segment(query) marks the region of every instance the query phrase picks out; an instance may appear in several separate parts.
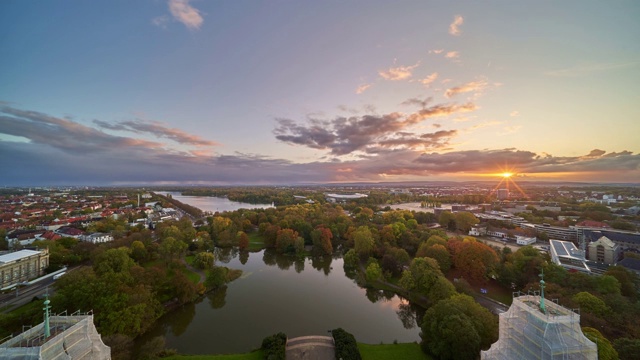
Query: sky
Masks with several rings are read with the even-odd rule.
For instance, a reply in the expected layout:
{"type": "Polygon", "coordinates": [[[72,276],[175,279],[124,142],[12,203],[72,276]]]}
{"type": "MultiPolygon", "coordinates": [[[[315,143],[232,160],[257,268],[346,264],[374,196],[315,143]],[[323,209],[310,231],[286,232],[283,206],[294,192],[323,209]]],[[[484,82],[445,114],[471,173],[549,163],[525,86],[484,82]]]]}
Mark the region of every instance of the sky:
{"type": "Polygon", "coordinates": [[[520,181],[640,182],[640,2],[580,0],[552,1],[381,1],[374,0],[270,1],[149,0],[127,1],[41,1],[2,0],[0,8],[0,186],[77,185],[249,185],[405,181],[499,181],[501,173],[512,172],[520,181]]]}

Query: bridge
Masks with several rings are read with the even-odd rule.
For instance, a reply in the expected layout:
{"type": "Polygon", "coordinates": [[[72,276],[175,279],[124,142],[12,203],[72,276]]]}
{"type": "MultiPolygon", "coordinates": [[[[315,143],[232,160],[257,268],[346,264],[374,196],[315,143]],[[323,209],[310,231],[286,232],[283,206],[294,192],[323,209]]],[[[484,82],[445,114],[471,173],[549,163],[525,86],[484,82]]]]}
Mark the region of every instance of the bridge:
{"type": "Polygon", "coordinates": [[[335,347],[333,338],[329,336],[303,336],[290,339],[287,340],[286,349],[286,360],[292,360],[296,359],[305,360],[335,360],[335,347]]]}

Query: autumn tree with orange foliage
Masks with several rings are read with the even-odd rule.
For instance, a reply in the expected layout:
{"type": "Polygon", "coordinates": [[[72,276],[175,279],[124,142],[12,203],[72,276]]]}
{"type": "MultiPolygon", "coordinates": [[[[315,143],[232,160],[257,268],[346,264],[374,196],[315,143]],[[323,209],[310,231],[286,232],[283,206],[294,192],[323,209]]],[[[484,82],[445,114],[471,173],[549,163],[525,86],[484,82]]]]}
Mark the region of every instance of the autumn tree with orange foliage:
{"type": "Polygon", "coordinates": [[[448,248],[453,260],[453,265],[468,282],[473,283],[482,283],[486,282],[487,278],[496,268],[499,263],[499,259],[495,251],[487,245],[477,241],[473,238],[467,238],[462,240],[458,239],[451,239],[447,242],[448,248]]]}

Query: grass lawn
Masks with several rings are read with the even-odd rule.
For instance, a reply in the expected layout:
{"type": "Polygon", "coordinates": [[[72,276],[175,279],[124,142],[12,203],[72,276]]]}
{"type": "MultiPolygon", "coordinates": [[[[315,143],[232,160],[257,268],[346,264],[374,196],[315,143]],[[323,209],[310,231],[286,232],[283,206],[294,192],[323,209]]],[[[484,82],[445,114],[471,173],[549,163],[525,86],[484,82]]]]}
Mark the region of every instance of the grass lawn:
{"type": "Polygon", "coordinates": [[[422,351],[419,344],[415,343],[384,344],[374,345],[358,343],[358,347],[363,360],[380,360],[403,359],[410,360],[414,359],[421,360],[430,360],[431,358],[422,351]]]}
{"type": "Polygon", "coordinates": [[[248,250],[251,251],[257,251],[261,250],[265,248],[265,245],[263,237],[259,233],[254,231],[247,234],[249,238],[249,245],[248,250]]]}
{"type": "Polygon", "coordinates": [[[194,266],[195,255],[187,255],[189,256],[185,256],[185,259],[186,263],[192,266],[194,266]]]}
{"type": "Polygon", "coordinates": [[[241,354],[219,355],[179,355],[163,358],[169,360],[263,360],[263,354],[261,350],[252,352],[241,354]]]}
{"type": "Polygon", "coordinates": [[[195,284],[199,283],[200,281],[200,275],[188,269],[184,268],[182,268],[182,271],[189,280],[195,284]]]}

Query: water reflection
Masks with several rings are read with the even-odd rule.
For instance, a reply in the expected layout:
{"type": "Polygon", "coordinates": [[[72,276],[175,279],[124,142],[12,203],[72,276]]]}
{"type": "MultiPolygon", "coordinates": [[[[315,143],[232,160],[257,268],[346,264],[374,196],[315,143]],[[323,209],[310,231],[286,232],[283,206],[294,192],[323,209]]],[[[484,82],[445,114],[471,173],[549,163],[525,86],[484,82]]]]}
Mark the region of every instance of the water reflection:
{"type": "Polygon", "coordinates": [[[223,287],[216,289],[207,294],[207,298],[212,309],[219,309],[224,307],[226,303],[226,298],[228,286],[224,286],[223,287]]]}
{"type": "Polygon", "coordinates": [[[342,327],[349,330],[360,341],[366,343],[389,343],[395,340],[402,342],[420,341],[418,322],[422,313],[407,301],[388,291],[362,288],[355,283],[355,273],[343,270],[343,260],[339,256],[299,257],[279,254],[272,249],[251,253],[228,249],[215,249],[218,264],[243,271],[243,276],[227,286],[207,294],[200,302],[186,306],[161,318],[152,330],[138,341],[142,343],[162,334],[167,338],[167,347],[177,349],[180,353],[203,354],[245,352],[258,347],[264,337],[282,331],[290,337],[310,335],[324,335],[327,329],[342,327]],[[212,327],[214,323],[224,325],[212,327]]]}
{"type": "Polygon", "coordinates": [[[249,252],[247,251],[240,251],[239,256],[239,260],[242,265],[245,265],[247,262],[249,258],[249,252]]]}

